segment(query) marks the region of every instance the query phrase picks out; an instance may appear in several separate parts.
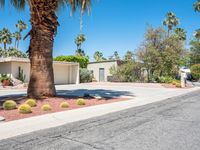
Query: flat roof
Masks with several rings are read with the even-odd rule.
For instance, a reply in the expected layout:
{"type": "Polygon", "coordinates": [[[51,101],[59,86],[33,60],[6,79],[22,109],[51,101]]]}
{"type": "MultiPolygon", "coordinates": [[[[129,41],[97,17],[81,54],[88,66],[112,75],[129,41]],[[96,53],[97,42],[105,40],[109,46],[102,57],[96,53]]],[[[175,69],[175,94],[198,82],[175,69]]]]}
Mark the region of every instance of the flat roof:
{"type": "MultiPolygon", "coordinates": [[[[30,63],[30,60],[27,58],[20,58],[12,57],[9,57],[5,58],[0,58],[0,63],[5,62],[19,62],[30,63]]],[[[58,64],[73,65],[79,65],[79,63],[75,62],[69,62],[57,61],[53,61],[53,64],[58,64]]]]}
{"type": "Polygon", "coordinates": [[[104,61],[100,61],[96,62],[98,61],[94,62],[89,62],[88,64],[103,63],[116,62],[121,61],[119,60],[106,60],[104,61]]]}

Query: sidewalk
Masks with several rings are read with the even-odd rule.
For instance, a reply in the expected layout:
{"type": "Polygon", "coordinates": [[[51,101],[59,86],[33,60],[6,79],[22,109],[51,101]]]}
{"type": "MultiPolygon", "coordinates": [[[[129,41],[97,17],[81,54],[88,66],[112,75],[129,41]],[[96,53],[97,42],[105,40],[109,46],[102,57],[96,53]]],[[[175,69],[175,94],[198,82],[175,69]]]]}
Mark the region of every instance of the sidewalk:
{"type": "Polygon", "coordinates": [[[7,122],[0,123],[0,140],[32,132],[36,131],[50,128],[60,126],[65,124],[95,117],[96,117],[107,114],[130,108],[140,106],[147,104],[164,100],[175,96],[179,96],[190,92],[198,90],[200,88],[192,88],[194,89],[183,90],[174,94],[168,94],[149,97],[136,97],[133,99],[126,101],[118,102],[107,104],[88,107],[72,110],[61,112],[43,115],[19,120],[15,121],[7,122]]]}

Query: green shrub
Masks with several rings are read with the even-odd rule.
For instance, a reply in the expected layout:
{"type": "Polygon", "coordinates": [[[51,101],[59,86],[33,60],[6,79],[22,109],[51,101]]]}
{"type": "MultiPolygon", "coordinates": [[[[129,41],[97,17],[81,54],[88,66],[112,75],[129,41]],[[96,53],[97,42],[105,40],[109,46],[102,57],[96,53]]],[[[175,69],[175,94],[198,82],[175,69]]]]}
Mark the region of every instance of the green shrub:
{"type": "Polygon", "coordinates": [[[172,83],[174,80],[174,78],[167,76],[161,76],[163,77],[158,77],[158,78],[157,82],[162,83],[172,83]]]}
{"type": "Polygon", "coordinates": [[[86,101],[83,99],[78,99],[76,102],[77,105],[86,105],[86,101]]]}
{"type": "Polygon", "coordinates": [[[8,100],[4,102],[3,105],[3,109],[6,110],[10,110],[18,108],[16,107],[17,105],[15,101],[11,100],[8,100]]]}
{"type": "Polygon", "coordinates": [[[193,65],[191,68],[191,71],[192,75],[196,80],[200,80],[200,64],[195,64],[197,65],[193,65]]]}
{"type": "Polygon", "coordinates": [[[51,111],[52,109],[52,107],[48,104],[43,105],[41,108],[43,111],[51,111]]]}
{"type": "Polygon", "coordinates": [[[7,80],[11,82],[12,81],[11,78],[12,77],[10,77],[6,74],[0,74],[0,81],[3,82],[5,80],[7,80]]]}
{"type": "Polygon", "coordinates": [[[67,102],[62,102],[60,105],[61,108],[68,108],[69,107],[69,103],[67,102]]]}
{"type": "Polygon", "coordinates": [[[53,59],[56,61],[71,62],[75,62],[79,63],[81,69],[82,68],[87,68],[88,62],[89,64],[89,59],[87,57],[77,56],[59,56],[53,59]]]}
{"type": "Polygon", "coordinates": [[[93,73],[87,69],[85,68],[80,68],[80,81],[81,83],[85,83],[92,82],[93,77],[93,73]]]}
{"type": "Polygon", "coordinates": [[[18,112],[24,114],[32,113],[31,107],[27,104],[23,104],[18,107],[18,112]]]}
{"type": "Polygon", "coordinates": [[[27,104],[31,107],[35,107],[36,105],[36,100],[34,99],[29,99],[25,101],[25,104],[27,104]]]}
{"type": "Polygon", "coordinates": [[[179,88],[181,88],[181,84],[180,83],[176,83],[176,87],[179,88]]]}

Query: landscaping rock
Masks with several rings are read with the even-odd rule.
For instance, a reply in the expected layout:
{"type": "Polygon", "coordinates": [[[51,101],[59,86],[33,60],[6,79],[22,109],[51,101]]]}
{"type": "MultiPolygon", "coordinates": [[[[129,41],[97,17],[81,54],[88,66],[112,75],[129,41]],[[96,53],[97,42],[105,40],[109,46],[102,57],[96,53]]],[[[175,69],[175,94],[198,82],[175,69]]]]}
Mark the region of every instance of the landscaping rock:
{"type": "Polygon", "coordinates": [[[5,118],[1,116],[0,117],[0,122],[5,121],[5,118]]]}

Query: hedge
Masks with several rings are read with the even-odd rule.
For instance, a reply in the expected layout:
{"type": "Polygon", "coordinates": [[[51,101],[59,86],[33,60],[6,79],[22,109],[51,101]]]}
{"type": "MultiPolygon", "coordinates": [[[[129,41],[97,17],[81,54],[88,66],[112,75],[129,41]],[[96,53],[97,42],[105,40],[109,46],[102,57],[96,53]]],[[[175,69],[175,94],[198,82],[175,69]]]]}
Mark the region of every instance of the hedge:
{"type": "Polygon", "coordinates": [[[77,56],[59,56],[53,59],[56,61],[60,61],[69,62],[76,62],[80,64],[80,68],[87,68],[87,64],[89,63],[89,59],[87,57],[77,56]]]}
{"type": "Polygon", "coordinates": [[[196,64],[191,67],[191,71],[192,75],[195,79],[200,80],[200,64],[196,64]]]}

